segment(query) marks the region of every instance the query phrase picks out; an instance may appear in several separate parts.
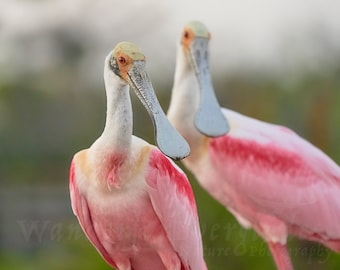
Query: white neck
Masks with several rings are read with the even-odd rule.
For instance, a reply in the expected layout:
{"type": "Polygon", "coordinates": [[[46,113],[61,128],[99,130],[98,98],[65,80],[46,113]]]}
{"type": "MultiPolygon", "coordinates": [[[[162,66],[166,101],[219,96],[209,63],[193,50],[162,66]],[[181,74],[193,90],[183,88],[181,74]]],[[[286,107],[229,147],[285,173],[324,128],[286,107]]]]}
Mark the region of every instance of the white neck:
{"type": "Polygon", "coordinates": [[[191,154],[193,149],[192,145],[196,143],[195,140],[202,137],[195,128],[194,123],[194,117],[198,107],[199,103],[200,91],[198,81],[194,70],[189,60],[182,47],[179,45],[177,52],[176,67],[174,79],[174,84],[172,92],[171,100],[167,115],[172,124],[190,144],[191,148],[191,154]]]}
{"type": "Polygon", "coordinates": [[[109,69],[108,60],[106,58],[104,70],[104,77],[107,100],[107,108],[105,128],[102,134],[91,147],[95,152],[101,155],[105,154],[110,155],[117,153],[118,154],[129,154],[131,149],[132,125],[133,127],[132,109],[129,91],[129,87],[125,81],[120,78],[109,69]]]}

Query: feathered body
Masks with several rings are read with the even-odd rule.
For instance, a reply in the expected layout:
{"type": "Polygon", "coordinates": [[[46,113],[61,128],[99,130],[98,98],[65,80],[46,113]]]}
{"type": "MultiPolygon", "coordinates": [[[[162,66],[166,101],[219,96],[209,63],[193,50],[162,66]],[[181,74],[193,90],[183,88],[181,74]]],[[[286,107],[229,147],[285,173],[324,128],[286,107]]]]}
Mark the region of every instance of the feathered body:
{"type": "MultiPolygon", "coordinates": [[[[107,97],[107,112],[105,128],[102,134],[88,149],[80,151],[75,155],[71,164],[70,177],[70,191],[72,208],[83,230],[91,242],[109,265],[120,270],[128,270],[171,269],[184,270],[205,269],[205,264],[203,258],[201,236],[194,196],[190,185],[184,173],[167,157],[157,148],[141,139],[132,135],[132,112],[129,91],[129,84],[124,80],[128,75],[130,80],[135,81],[129,73],[124,75],[123,71],[126,63],[130,61],[144,61],[137,48],[129,44],[124,43],[118,45],[124,53],[117,53],[117,48],[105,60],[104,74],[107,97]],[[115,68],[116,59],[120,61],[122,66],[118,66],[121,76],[117,76],[115,68]],[[129,51],[132,46],[134,54],[129,51]]],[[[134,68],[134,62],[127,69],[134,68]]]]}
{"type": "Polygon", "coordinates": [[[227,109],[209,113],[210,125],[214,125],[216,113],[221,113],[228,122],[229,131],[214,137],[208,137],[198,130],[196,123],[196,111],[200,110],[202,94],[208,87],[212,92],[208,63],[203,64],[204,69],[199,66],[208,61],[207,46],[197,46],[196,38],[207,44],[210,37],[205,27],[200,22],[192,22],[185,27],[177,53],[175,78],[168,115],[170,121],[189,143],[191,150],[191,155],[182,162],[191,171],[202,186],[218,201],[222,204],[236,217],[240,224],[247,228],[252,228],[261,235],[268,244],[278,268],[287,270],[293,268],[285,245],[289,233],[310,240],[319,242],[336,251],[340,251],[340,167],[320,150],[286,127],[267,123],[245,116],[227,109]]]}

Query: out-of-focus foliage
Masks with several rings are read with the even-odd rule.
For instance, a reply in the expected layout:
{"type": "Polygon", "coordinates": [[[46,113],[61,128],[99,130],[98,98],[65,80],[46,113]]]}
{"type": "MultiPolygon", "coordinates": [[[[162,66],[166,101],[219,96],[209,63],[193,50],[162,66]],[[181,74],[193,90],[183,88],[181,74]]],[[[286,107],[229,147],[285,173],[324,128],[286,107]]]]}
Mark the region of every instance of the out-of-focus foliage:
{"type": "MultiPolygon", "coordinates": [[[[106,102],[102,73],[102,67],[105,55],[120,40],[130,40],[138,44],[147,56],[148,70],[159,72],[150,74],[162,106],[167,109],[171,92],[171,81],[175,58],[175,44],[183,24],[192,19],[199,19],[206,23],[212,34],[211,53],[214,86],[221,105],[253,117],[290,127],[324,151],[339,164],[340,156],[340,69],[337,4],[324,5],[323,1],[313,1],[307,5],[302,1],[294,1],[243,3],[228,1],[215,5],[210,1],[139,1],[119,2],[119,9],[116,1],[17,1],[7,0],[0,2],[0,236],[0,269],[15,270],[75,269],[88,270],[111,269],[87,240],[71,210],[68,187],[69,166],[73,155],[81,149],[89,147],[102,131],[105,119],[106,102]],[[233,67],[240,72],[230,73],[233,67]],[[296,75],[294,67],[302,73],[296,75]],[[266,73],[273,66],[275,71],[266,73]],[[226,65],[231,68],[224,72],[226,65]],[[246,73],[242,68],[249,68],[246,73]]],[[[191,174],[186,169],[196,196],[204,244],[205,259],[210,270],[229,269],[276,269],[264,242],[252,231],[243,229],[227,211],[202,190],[191,174]]],[[[296,269],[340,269],[340,256],[317,244],[289,238],[289,250],[296,269]]],[[[131,92],[134,112],[134,134],[153,143],[153,129],[148,114],[131,92]]]]}
{"type": "MultiPolygon", "coordinates": [[[[104,124],[106,105],[105,93],[103,84],[81,89],[75,86],[73,75],[62,71],[55,71],[51,73],[30,75],[0,84],[0,197],[1,201],[0,244],[0,269],[48,269],[110,269],[85,238],[71,210],[68,192],[68,172],[70,161],[74,153],[89,146],[100,135],[104,124]]],[[[221,105],[263,120],[288,126],[329,154],[336,162],[340,164],[340,146],[338,142],[340,135],[340,69],[332,69],[295,78],[275,78],[263,76],[230,76],[224,79],[214,78],[214,83],[221,105]]],[[[199,187],[192,175],[186,171],[194,188],[199,212],[204,243],[205,258],[210,269],[275,269],[271,257],[265,244],[254,232],[243,229],[228,212],[199,187]]],[[[337,269],[340,264],[340,256],[317,244],[290,238],[289,249],[296,269],[337,269]]],[[[134,133],[148,141],[153,142],[153,129],[147,113],[131,92],[134,112],[134,133]]],[[[171,85],[155,85],[162,106],[166,110],[170,97],[171,85]]]]}
{"type": "MultiPolygon", "coordinates": [[[[90,29],[75,27],[84,23],[83,19],[68,27],[74,20],[73,16],[63,23],[67,29],[56,27],[53,31],[46,26],[46,32],[35,35],[28,34],[9,43],[18,45],[10,56],[8,66],[0,68],[0,269],[23,269],[27,270],[54,269],[83,269],[110,269],[87,240],[71,210],[68,187],[69,164],[74,153],[89,146],[102,132],[105,118],[106,102],[104,87],[101,70],[93,71],[95,67],[102,66],[102,61],[81,58],[94,48],[107,46],[110,51],[112,41],[121,38],[123,33],[112,35],[118,29],[126,29],[120,21],[126,12],[116,12],[114,17],[116,28],[111,30],[111,24],[94,16],[87,25],[93,27],[89,40],[84,41],[90,29]],[[31,71],[31,61],[26,60],[27,53],[42,57],[31,71]],[[104,38],[94,34],[100,29],[105,33],[104,38]],[[46,44],[53,45],[51,50],[44,50],[46,44]],[[95,78],[92,85],[85,77],[95,78]],[[96,26],[94,22],[103,23],[96,26]]],[[[274,76],[250,73],[223,74],[223,78],[212,76],[220,105],[262,120],[288,126],[323,150],[338,163],[340,162],[340,65],[335,56],[332,60],[332,66],[293,76],[274,76]]],[[[274,265],[265,243],[252,231],[243,229],[227,211],[202,190],[190,173],[185,170],[193,186],[198,207],[204,244],[205,256],[209,269],[274,269],[274,265]]],[[[340,256],[317,244],[290,238],[289,249],[296,269],[338,269],[340,265],[340,256]]],[[[134,114],[134,134],[153,143],[153,129],[148,114],[131,92],[134,114]]],[[[156,30],[154,21],[160,21],[165,13],[158,12],[156,17],[150,17],[146,24],[138,24],[137,31],[127,31],[128,37],[146,36],[147,44],[151,44],[160,39],[153,31],[142,32],[139,28],[156,30]]],[[[171,82],[161,83],[166,74],[155,74],[153,79],[161,104],[166,112],[171,92],[171,82]]],[[[157,47],[164,57],[173,60],[165,67],[157,68],[161,72],[167,72],[174,63],[174,55],[165,53],[157,47]]],[[[150,53],[149,64],[158,65],[154,56],[150,53]]],[[[169,35],[163,28],[158,26],[165,37],[169,35]]],[[[136,7],[130,17],[140,12],[136,7]]],[[[213,33],[216,37],[216,44],[221,33],[213,33]]],[[[156,51],[151,47],[146,47],[146,51],[156,51]]],[[[94,8],[89,4],[88,9],[94,8]]]]}

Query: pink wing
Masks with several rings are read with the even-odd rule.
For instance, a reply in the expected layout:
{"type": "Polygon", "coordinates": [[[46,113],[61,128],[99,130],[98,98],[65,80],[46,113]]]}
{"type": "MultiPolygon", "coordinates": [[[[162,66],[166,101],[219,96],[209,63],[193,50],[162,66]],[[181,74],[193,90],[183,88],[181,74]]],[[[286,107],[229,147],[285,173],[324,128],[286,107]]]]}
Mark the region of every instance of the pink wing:
{"type": "Polygon", "coordinates": [[[90,241],[96,248],[109,265],[116,268],[117,266],[103,246],[99,240],[96,232],[93,225],[92,220],[91,213],[88,207],[87,199],[79,192],[77,185],[75,170],[75,163],[76,162],[72,161],[70,171],[70,179],[69,183],[70,193],[72,208],[74,213],[77,217],[80,224],[83,230],[87,236],[90,241]]]}
{"type": "Polygon", "coordinates": [[[340,240],[340,222],[339,218],[340,210],[340,168],[324,153],[288,129],[283,127],[269,124],[227,111],[227,116],[237,123],[236,127],[229,135],[211,140],[210,155],[212,161],[218,168],[226,180],[251,207],[263,213],[267,213],[275,216],[292,226],[302,228],[306,233],[314,234],[315,238],[319,237],[325,239],[340,240]]]}
{"type": "Polygon", "coordinates": [[[147,174],[146,181],[152,204],[166,232],[171,243],[181,259],[185,269],[204,269],[205,265],[203,258],[202,240],[200,230],[196,206],[193,192],[190,184],[184,173],[172,162],[157,149],[151,152],[149,163],[149,170],[147,174]]]}

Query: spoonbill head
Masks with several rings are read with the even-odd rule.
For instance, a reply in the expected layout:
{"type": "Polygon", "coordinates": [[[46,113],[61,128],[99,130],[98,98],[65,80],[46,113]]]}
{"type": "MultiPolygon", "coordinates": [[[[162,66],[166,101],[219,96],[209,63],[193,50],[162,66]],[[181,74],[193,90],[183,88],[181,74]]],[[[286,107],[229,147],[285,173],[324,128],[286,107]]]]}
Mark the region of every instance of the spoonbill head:
{"type": "Polygon", "coordinates": [[[178,63],[180,67],[176,76],[184,76],[191,79],[186,83],[191,84],[192,93],[199,97],[198,100],[193,99],[195,111],[194,123],[199,132],[210,137],[215,137],[223,135],[228,132],[229,128],[226,118],[221,111],[212,86],[209,64],[208,53],[208,46],[210,38],[210,34],[205,25],[198,21],[194,21],[189,23],[185,26],[180,39],[179,54],[176,60],[183,63],[178,63]],[[199,93],[196,94],[194,88],[197,88],[197,83],[199,86],[199,93]],[[188,73],[192,73],[189,76],[188,73]]]}
{"type": "Polygon", "coordinates": [[[121,83],[127,83],[135,92],[147,110],[152,120],[155,130],[155,137],[156,143],[162,152],[171,158],[177,160],[186,157],[190,152],[189,146],[180,134],[172,127],[164,113],[158,101],[154,91],[145,66],[145,57],[137,46],[129,42],[122,42],[117,45],[110,56],[107,57],[107,64],[104,68],[104,75],[107,82],[114,84],[117,79],[116,75],[122,79],[121,83]]]}

